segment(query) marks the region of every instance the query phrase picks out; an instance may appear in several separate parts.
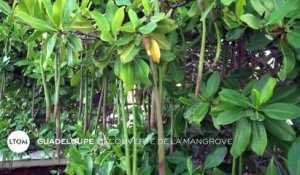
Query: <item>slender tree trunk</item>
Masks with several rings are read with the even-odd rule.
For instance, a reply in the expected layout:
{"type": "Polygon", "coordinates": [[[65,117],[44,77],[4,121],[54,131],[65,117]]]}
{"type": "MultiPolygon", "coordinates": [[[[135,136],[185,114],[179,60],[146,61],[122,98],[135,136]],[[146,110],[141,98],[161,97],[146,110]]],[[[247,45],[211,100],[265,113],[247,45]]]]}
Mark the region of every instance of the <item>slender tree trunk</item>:
{"type": "Polygon", "coordinates": [[[107,94],[107,72],[105,72],[104,78],[103,83],[104,81],[103,88],[104,88],[103,91],[103,102],[102,115],[103,113],[102,120],[102,133],[105,134],[106,132],[107,119],[106,118],[106,110],[107,94]]]}
{"type": "MultiPolygon", "coordinates": [[[[61,139],[60,122],[59,106],[60,100],[59,102],[60,84],[61,79],[60,72],[60,61],[58,56],[56,54],[55,59],[55,90],[54,107],[54,116],[56,123],[56,139],[61,139]]],[[[61,146],[59,143],[57,146],[57,154],[58,162],[60,162],[61,154],[60,156],[61,146]]]]}

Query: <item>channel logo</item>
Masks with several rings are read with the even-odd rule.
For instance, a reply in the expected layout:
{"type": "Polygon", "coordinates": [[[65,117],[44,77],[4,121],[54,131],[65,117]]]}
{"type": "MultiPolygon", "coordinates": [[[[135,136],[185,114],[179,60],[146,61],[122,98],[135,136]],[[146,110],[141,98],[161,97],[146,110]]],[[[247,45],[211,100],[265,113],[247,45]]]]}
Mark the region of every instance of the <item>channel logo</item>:
{"type": "Polygon", "coordinates": [[[8,136],[7,140],[7,144],[10,150],[16,153],[20,153],[25,152],[28,148],[30,144],[30,140],[28,136],[25,132],[21,131],[14,131],[8,136]]]}

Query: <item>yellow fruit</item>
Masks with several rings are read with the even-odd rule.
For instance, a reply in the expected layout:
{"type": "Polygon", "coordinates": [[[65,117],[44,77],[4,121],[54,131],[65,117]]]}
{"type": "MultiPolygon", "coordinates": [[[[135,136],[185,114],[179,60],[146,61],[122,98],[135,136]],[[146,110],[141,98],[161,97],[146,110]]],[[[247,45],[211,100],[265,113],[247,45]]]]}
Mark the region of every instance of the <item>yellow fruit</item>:
{"type": "Polygon", "coordinates": [[[153,62],[158,63],[160,62],[160,57],[161,55],[159,46],[157,42],[154,38],[151,37],[150,40],[150,46],[151,58],[153,62]]]}

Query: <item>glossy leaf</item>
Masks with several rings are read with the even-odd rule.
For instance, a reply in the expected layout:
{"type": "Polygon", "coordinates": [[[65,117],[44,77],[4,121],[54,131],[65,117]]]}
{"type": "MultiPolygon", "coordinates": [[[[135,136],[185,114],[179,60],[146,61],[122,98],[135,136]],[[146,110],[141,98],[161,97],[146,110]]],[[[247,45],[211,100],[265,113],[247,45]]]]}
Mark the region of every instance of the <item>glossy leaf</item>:
{"type": "Polygon", "coordinates": [[[57,35],[52,35],[52,37],[51,35],[47,41],[47,46],[46,59],[48,59],[52,53],[55,45],[56,45],[56,43],[57,35]]]}
{"type": "Polygon", "coordinates": [[[293,104],[283,103],[275,103],[273,104],[268,105],[262,109],[262,111],[269,117],[278,120],[283,120],[292,119],[296,118],[300,116],[300,107],[297,106],[293,104]]]}
{"type": "Polygon", "coordinates": [[[53,5],[53,11],[52,18],[54,22],[57,26],[60,26],[62,21],[63,16],[64,8],[66,1],[67,0],[56,0],[53,5]]]}
{"type": "Polygon", "coordinates": [[[222,147],[218,148],[209,154],[206,158],[204,164],[204,169],[210,169],[216,167],[221,164],[224,160],[225,157],[227,153],[227,148],[225,147],[222,147]]]}
{"type": "Polygon", "coordinates": [[[222,100],[229,103],[233,104],[240,107],[248,107],[252,106],[248,98],[243,95],[240,93],[236,91],[229,89],[223,89],[219,94],[222,100]]]}
{"type": "Polygon", "coordinates": [[[221,79],[220,81],[220,76],[219,72],[213,72],[213,73],[210,77],[207,82],[207,93],[208,97],[212,97],[218,90],[220,85],[221,79]]]}
{"type": "Polygon", "coordinates": [[[290,175],[299,175],[300,173],[300,158],[299,154],[300,150],[300,138],[298,138],[292,145],[288,153],[287,161],[288,169],[290,173],[290,175]]]}
{"type": "Polygon", "coordinates": [[[267,145],[267,136],[265,128],[262,122],[256,121],[252,121],[252,133],[251,142],[250,146],[255,153],[260,156],[262,156],[263,155],[267,145]]]}
{"type": "Polygon", "coordinates": [[[154,32],[154,30],[157,26],[158,25],[154,22],[151,22],[139,28],[139,32],[143,34],[148,34],[152,32],[153,30],[154,32]]]}
{"type": "Polygon", "coordinates": [[[149,76],[150,70],[149,66],[144,60],[140,59],[136,59],[134,62],[134,71],[135,77],[136,77],[138,81],[142,82],[144,85],[149,86],[151,85],[151,81],[149,80],[149,76]]]}
{"type": "Polygon", "coordinates": [[[0,12],[1,10],[4,14],[9,15],[11,13],[11,9],[9,5],[5,2],[2,0],[0,0],[0,12]]]}
{"type": "Polygon", "coordinates": [[[287,39],[290,44],[294,47],[296,48],[300,48],[300,42],[299,44],[300,36],[300,29],[298,28],[299,29],[294,29],[287,32],[287,39]]]}
{"type": "Polygon", "coordinates": [[[238,110],[228,110],[226,111],[225,111],[219,114],[217,118],[217,124],[220,125],[225,125],[230,124],[236,121],[241,119],[241,118],[245,117],[246,113],[244,111],[238,110]]]}
{"type": "Polygon", "coordinates": [[[257,30],[261,28],[262,28],[262,21],[258,18],[252,14],[245,14],[241,16],[240,15],[240,19],[244,22],[250,27],[257,30]]]}
{"type": "Polygon", "coordinates": [[[15,15],[17,18],[28,24],[35,29],[42,32],[53,32],[57,30],[52,26],[46,22],[40,19],[30,16],[23,12],[17,12],[15,15]]]}
{"type": "Polygon", "coordinates": [[[127,64],[122,64],[120,68],[120,77],[124,83],[124,91],[127,92],[128,92],[133,88],[134,84],[134,70],[131,64],[132,63],[125,63],[127,64]]]}
{"type": "Polygon", "coordinates": [[[90,13],[92,14],[91,15],[95,20],[97,24],[99,30],[103,32],[109,32],[110,30],[110,25],[108,21],[104,15],[98,12],[94,11],[90,13]]]}
{"type": "Polygon", "coordinates": [[[278,175],[278,172],[276,167],[274,163],[274,158],[273,156],[269,163],[266,171],[266,175],[278,175]]]}
{"type": "Polygon", "coordinates": [[[272,119],[266,119],[265,121],[264,119],[264,124],[267,131],[276,137],[282,140],[288,141],[292,141],[296,138],[296,134],[292,127],[288,125],[285,121],[281,121],[272,119]]]}
{"type": "Polygon", "coordinates": [[[233,144],[232,144],[230,152],[233,157],[236,158],[244,152],[247,147],[248,143],[249,144],[251,136],[251,123],[247,120],[249,119],[241,119],[237,124],[237,126],[234,133],[233,144]]]}
{"type": "Polygon", "coordinates": [[[113,36],[115,36],[116,37],[120,30],[125,16],[124,12],[124,8],[126,7],[122,7],[118,9],[115,14],[112,21],[112,27],[111,25],[112,31],[113,36]]]}
{"type": "Polygon", "coordinates": [[[128,11],[128,13],[129,17],[132,24],[134,28],[138,27],[139,23],[139,20],[135,11],[131,9],[128,11]]]}

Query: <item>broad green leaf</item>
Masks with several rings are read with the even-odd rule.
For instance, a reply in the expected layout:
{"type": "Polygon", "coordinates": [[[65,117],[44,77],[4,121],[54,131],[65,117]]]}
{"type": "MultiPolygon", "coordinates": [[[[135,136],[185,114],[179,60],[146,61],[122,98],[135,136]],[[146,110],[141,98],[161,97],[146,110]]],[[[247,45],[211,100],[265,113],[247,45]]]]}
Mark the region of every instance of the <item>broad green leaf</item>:
{"type": "Polygon", "coordinates": [[[155,33],[159,33],[164,34],[169,33],[175,31],[175,30],[178,26],[175,20],[169,19],[170,18],[166,18],[162,20],[157,23],[157,26],[155,30],[154,31],[155,33]]]}
{"type": "Polygon", "coordinates": [[[294,29],[287,32],[287,39],[290,44],[294,47],[296,48],[300,48],[300,42],[299,44],[300,38],[300,28],[296,28],[298,29],[294,29]]]}
{"type": "Polygon", "coordinates": [[[113,18],[112,23],[111,29],[112,27],[112,33],[115,38],[118,34],[121,28],[124,18],[125,14],[124,13],[124,8],[126,7],[122,6],[124,7],[120,7],[116,12],[113,18]]]}
{"type": "Polygon", "coordinates": [[[183,163],[185,164],[187,159],[189,158],[182,152],[180,151],[176,151],[171,155],[166,156],[166,159],[167,161],[177,165],[183,163]]]}
{"type": "Polygon", "coordinates": [[[294,119],[300,116],[300,108],[297,106],[293,104],[283,103],[276,103],[268,105],[262,109],[262,111],[269,117],[278,120],[283,120],[294,119]]]}
{"type": "Polygon", "coordinates": [[[300,138],[298,138],[292,145],[290,149],[289,150],[287,160],[288,169],[290,173],[290,175],[299,175],[300,173],[300,158],[299,154],[300,150],[300,138]]]}
{"type": "Polygon", "coordinates": [[[84,161],[80,153],[77,149],[73,148],[71,148],[68,153],[69,156],[71,160],[72,160],[76,163],[78,164],[82,164],[84,161]]]}
{"type": "Polygon", "coordinates": [[[108,0],[107,4],[106,5],[105,17],[106,17],[112,27],[112,22],[116,12],[118,9],[118,7],[114,4],[113,0],[108,0]]]}
{"type": "Polygon", "coordinates": [[[250,27],[257,30],[262,28],[263,24],[262,26],[262,21],[257,17],[252,14],[245,14],[241,16],[240,15],[240,19],[244,22],[250,27]]]}
{"type": "Polygon", "coordinates": [[[240,107],[251,107],[252,105],[247,97],[246,97],[240,93],[236,91],[229,89],[223,89],[219,94],[222,100],[229,103],[233,104],[240,107]]]}
{"type": "Polygon", "coordinates": [[[252,96],[256,102],[257,103],[258,101],[258,104],[256,104],[257,107],[265,103],[272,97],[274,88],[275,88],[277,82],[276,79],[268,75],[264,75],[256,84],[252,90],[252,96]],[[258,92],[258,96],[256,97],[254,89],[255,90],[258,92]]]}
{"type": "Polygon", "coordinates": [[[150,86],[151,85],[151,81],[149,80],[149,76],[150,70],[149,66],[144,60],[140,59],[136,59],[134,62],[134,72],[135,76],[137,79],[137,80],[141,82],[147,86],[150,86]]]}
{"type": "Polygon", "coordinates": [[[139,28],[139,32],[145,35],[146,34],[148,34],[152,32],[153,30],[154,32],[154,30],[157,26],[158,25],[154,22],[151,22],[139,28]]]}
{"type": "Polygon", "coordinates": [[[120,29],[120,31],[123,31],[129,33],[135,33],[135,29],[132,24],[128,22],[129,23],[124,24],[120,29]]]}
{"type": "Polygon", "coordinates": [[[48,16],[52,21],[53,10],[53,7],[51,3],[51,0],[43,0],[42,2],[48,16]]]}
{"type": "Polygon", "coordinates": [[[61,23],[64,24],[69,24],[71,22],[73,21],[69,21],[70,17],[74,11],[78,6],[77,1],[75,0],[67,0],[63,7],[63,11],[61,19],[61,23]]]}
{"type": "Polygon", "coordinates": [[[300,3],[296,0],[287,0],[287,1],[276,9],[277,10],[272,11],[272,12],[266,22],[266,25],[278,23],[281,23],[281,20],[290,12],[294,10],[298,7],[298,3],[300,3]]]}
{"type": "Polygon", "coordinates": [[[131,1],[129,0],[115,0],[116,4],[116,5],[121,6],[126,5],[130,5],[131,3],[131,1]]]}
{"type": "Polygon", "coordinates": [[[285,80],[288,73],[292,72],[296,64],[296,59],[293,51],[286,45],[284,41],[280,41],[279,44],[279,48],[283,55],[283,65],[279,73],[278,72],[279,77],[281,80],[285,80]]]}
{"type": "Polygon", "coordinates": [[[80,37],[74,34],[69,34],[68,38],[68,42],[74,51],[81,51],[83,48],[82,44],[81,39],[80,37]]]}
{"type": "Polygon", "coordinates": [[[274,136],[282,140],[287,141],[292,141],[296,138],[296,134],[292,127],[288,125],[285,121],[282,121],[271,119],[266,118],[264,121],[264,123],[266,130],[274,136]]]}
{"type": "Polygon", "coordinates": [[[258,121],[252,121],[252,133],[251,142],[250,146],[255,153],[260,156],[262,156],[263,155],[267,145],[267,136],[265,128],[262,122],[258,121]]]}
{"type": "Polygon", "coordinates": [[[151,5],[149,0],[142,0],[142,4],[146,12],[146,14],[149,14],[150,13],[151,5]]]}
{"type": "Polygon", "coordinates": [[[112,44],[114,41],[114,39],[110,33],[111,32],[102,32],[100,36],[100,38],[104,41],[106,41],[112,44]]]}
{"type": "Polygon", "coordinates": [[[195,1],[190,8],[187,14],[189,18],[190,17],[193,17],[199,14],[200,14],[199,7],[198,9],[197,1],[195,1]]]}
{"type": "Polygon", "coordinates": [[[223,112],[218,115],[217,120],[217,124],[220,125],[225,125],[230,124],[236,121],[241,119],[241,118],[245,117],[246,113],[244,111],[238,110],[227,110],[223,112]]]}
{"type": "Polygon", "coordinates": [[[266,175],[278,175],[277,169],[274,163],[274,157],[272,157],[272,159],[270,161],[266,171],[266,175]]]}
{"type": "Polygon", "coordinates": [[[79,84],[80,82],[81,77],[81,73],[82,72],[78,71],[73,75],[71,76],[70,81],[70,85],[73,87],[79,84]]]}
{"type": "Polygon", "coordinates": [[[263,1],[261,0],[250,0],[250,2],[253,8],[260,16],[263,15],[263,14],[267,9],[263,3],[263,1]]]}
{"type": "Polygon", "coordinates": [[[55,45],[56,45],[57,36],[56,34],[51,36],[50,36],[48,40],[47,38],[46,44],[47,46],[46,59],[48,59],[52,53],[55,45]]]}
{"type": "Polygon", "coordinates": [[[221,80],[220,81],[220,76],[219,72],[213,72],[213,73],[210,77],[207,82],[207,93],[208,97],[211,97],[218,91],[221,80]]]}
{"type": "Polygon", "coordinates": [[[159,44],[159,48],[165,50],[170,50],[170,44],[167,38],[164,34],[152,33],[149,35],[154,38],[158,43],[159,44]]]}
{"type": "Polygon", "coordinates": [[[186,162],[189,175],[193,175],[193,166],[192,159],[190,156],[187,160],[187,162],[186,162]]]}
{"type": "Polygon", "coordinates": [[[23,21],[23,22],[28,24],[35,29],[42,32],[55,32],[56,30],[55,28],[46,22],[40,19],[30,16],[23,12],[18,12],[14,15],[19,19],[23,21]]]}
{"type": "Polygon", "coordinates": [[[118,40],[114,42],[116,43],[114,43],[117,47],[122,46],[124,46],[128,44],[134,40],[135,39],[135,35],[131,34],[127,34],[129,35],[124,35],[118,40]]]}
{"type": "Polygon", "coordinates": [[[64,12],[64,8],[66,1],[67,0],[56,0],[53,5],[53,10],[52,19],[54,23],[58,26],[60,26],[62,22],[63,12],[64,12]]]}
{"type": "Polygon", "coordinates": [[[19,0],[18,5],[19,10],[24,12],[31,16],[34,16],[34,8],[33,8],[35,4],[38,1],[32,0],[19,0]]]}
{"type": "Polygon", "coordinates": [[[110,25],[108,21],[104,15],[98,12],[94,11],[90,13],[92,14],[91,15],[93,19],[95,19],[97,25],[99,30],[103,32],[109,32],[110,30],[110,25]]]}
{"type": "Polygon", "coordinates": [[[121,52],[120,57],[122,63],[127,63],[133,60],[133,59],[138,53],[140,48],[135,46],[135,44],[136,43],[132,42],[131,43],[125,46],[121,52]]]}
{"type": "Polygon", "coordinates": [[[203,120],[207,113],[209,108],[209,104],[207,103],[199,103],[193,110],[193,122],[197,123],[197,124],[201,122],[203,120]]]}
{"type": "Polygon", "coordinates": [[[124,83],[124,91],[127,92],[128,92],[133,88],[134,84],[134,70],[132,64],[130,63],[123,64],[121,63],[120,73],[120,77],[124,83]]]}
{"type": "Polygon", "coordinates": [[[228,6],[235,0],[221,0],[222,4],[226,5],[224,6],[228,6]]]}
{"type": "Polygon", "coordinates": [[[128,11],[128,15],[131,22],[135,30],[136,26],[137,28],[139,24],[139,20],[137,15],[135,11],[131,9],[128,11]]]}
{"type": "Polygon", "coordinates": [[[247,28],[238,28],[230,30],[229,30],[226,35],[226,39],[227,41],[231,41],[239,39],[244,33],[246,29],[247,28]]]}
{"type": "Polygon", "coordinates": [[[242,119],[238,121],[237,126],[234,133],[233,143],[230,151],[231,155],[235,158],[236,158],[242,154],[245,150],[250,141],[251,135],[251,123],[247,120],[249,119],[242,119]]]}
{"type": "Polygon", "coordinates": [[[296,104],[300,102],[300,88],[299,84],[289,84],[288,86],[280,88],[277,88],[275,89],[272,97],[269,101],[269,103],[274,103],[278,102],[285,103],[289,103],[296,104]]]}
{"type": "Polygon", "coordinates": [[[216,167],[221,164],[224,160],[225,157],[227,153],[227,148],[225,147],[222,147],[218,148],[212,152],[210,153],[209,154],[206,158],[204,164],[204,169],[210,169],[216,167]]]}
{"type": "Polygon", "coordinates": [[[166,51],[162,50],[161,53],[161,60],[162,60],[166,62],[170,62],[176,59],[176,55],[172,52],[170,51],[166,51]]]}
{"type": "Polygon", "coordinates": [[[249,41],[246,45],[246,48],[251,51],[255,51],[260,50],[266,47],[272,40],[269,40],[265,35],[263,32],[259,32],[251,36],[250,37],[249,41]]]}
{"type": "Polygon", "coordinates": [[[93,171],[93,158],[92,160],[91,156],[86,156],[84,160],[84,174],[87,175],[92,175],[93,171]]]}
{"type": "Polygon", "coordinates": [[[235,3],[235,13],[237,17],[239,17],[243,15],[244,13],[244,7],[246,4],[246,0],[236,0],[235,3]]]}
{"type": "Polygon", "coordinates": [[[9,5],[5,2],[2,0],[0,0],[0,13],[2,11],[4,14],[9,15],[11,13],[11,9],[9,5]]]}

